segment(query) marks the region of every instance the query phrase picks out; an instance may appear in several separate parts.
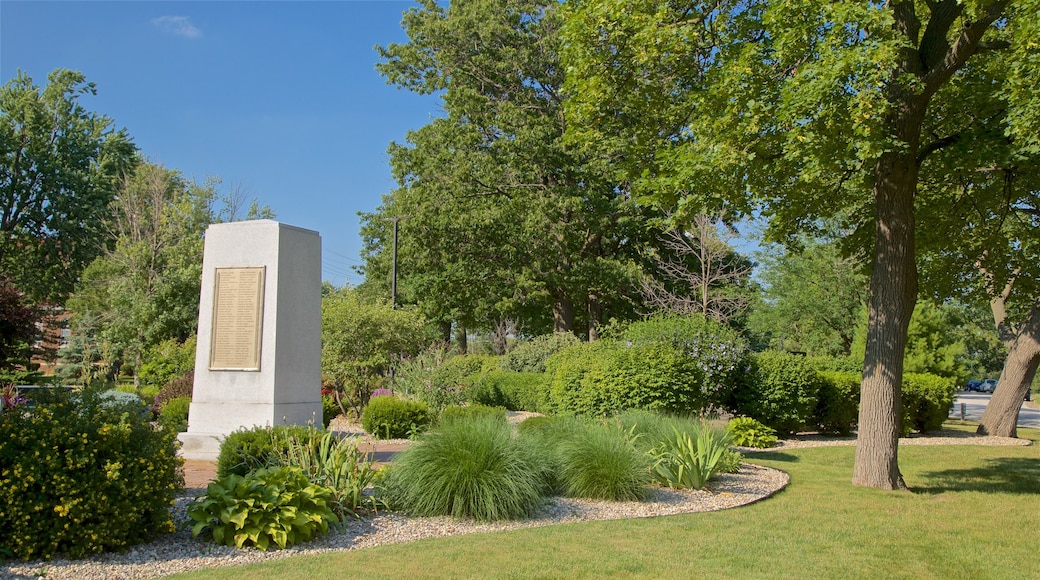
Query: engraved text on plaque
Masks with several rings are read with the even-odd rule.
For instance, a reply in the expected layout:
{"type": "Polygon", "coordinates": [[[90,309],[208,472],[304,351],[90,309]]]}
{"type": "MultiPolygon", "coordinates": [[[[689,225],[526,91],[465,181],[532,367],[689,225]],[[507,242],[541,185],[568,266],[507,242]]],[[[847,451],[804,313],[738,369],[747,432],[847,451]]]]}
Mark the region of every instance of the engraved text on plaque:
{"type": "Polygon", "coordinates": [[[216,268],[215,275],[212,339],[209,370],[260,370],[261,341],[264,298],[265,266],[244,268],[216,268]]]}

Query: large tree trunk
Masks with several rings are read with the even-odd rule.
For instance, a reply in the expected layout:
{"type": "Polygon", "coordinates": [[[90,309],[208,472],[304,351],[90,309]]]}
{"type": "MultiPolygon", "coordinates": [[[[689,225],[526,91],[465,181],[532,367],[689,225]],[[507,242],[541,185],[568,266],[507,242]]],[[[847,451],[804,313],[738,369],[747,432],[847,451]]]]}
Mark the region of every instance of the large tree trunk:
{"type": "Polygon", "coordinates": [[[868,329],[861,394],[857,448],[852,482],[857,485],[887,489],[906,489],[898,464],[898,441],[900,428],[903,361],[909,323],[916,303],[917,287],[914,236],[914,199],[918,169],[914,153],[917,143],[914,125],[920,130],[920,117],[910,114],[903,118],[903,136],[910,152],[889,152],[880,157],[875,170],[876,235],[874,261],[870,284],[870,303],[868,329]]]}
{"type": "Polygon", "coordinates": [[[596,295],[590,293],[588,300],[588,341],[592,342],[599,339],[599,328],[601,323],[602,313],[602,308],[596,295]]]}
{"type": "Polygon", "coordinates": [[[567,297],[559,297],[555,302],[553,306],[554,328],[554,332],[565,332],[569,333],[573,332],[575,315],[573,302],[567,297]]]}
{"type": "Polygon", "coordinates": [[[456,346],[459,354],[467,355],[468,349],[467,331],[463,324],[456,324],[455,334],[456,346]]]}
{"type": "Polygon", "coordinates": [[[1017,437],[1017,424],[1020,408],[1040,364],[1040,305],[1034,305],[1026,319],[1009,345],[1009,353],[998,382],[998,388],[993,395],[984,413],[977,431],[980,434],[1007,437],[1017,437]]]}

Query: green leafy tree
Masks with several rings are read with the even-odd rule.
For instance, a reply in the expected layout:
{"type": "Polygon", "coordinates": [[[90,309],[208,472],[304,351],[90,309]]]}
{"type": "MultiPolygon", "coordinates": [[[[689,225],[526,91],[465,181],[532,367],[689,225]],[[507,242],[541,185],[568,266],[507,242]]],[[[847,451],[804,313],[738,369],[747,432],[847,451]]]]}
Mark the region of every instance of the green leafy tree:
{"type": "Polygon", "coordinates": [[[854,484],[891,489],[906,488],[897,464],[904,347],[918,291],[917,213],[939,198],[959,197],[963,204],[990,193],[967,187],[959,193],[918,186],[952,169],[938,152],[954,153],[964,167],[985,168],[990,160],[972,145],[971,134],[984,126],[1002,133],[1020,156],[1040,153],[1040,115],[1038,111],[1037,0],[1001,0],[865,3],[854,2],[810,3],[787,0],[677,4],[644,0],[579,0],[568,4],[564,61],[568,72],[569,128],[576,143],[616,162],[617,170],[631,179],[636,197],[690,212],[745,211],[758,202],[770,218],[770,239],[787,239],[801,230],[814,230],[825,219],[852,233],[850,242],[871,265],[869,313],[854,484]],[[987,67],[1001,69],[1004,83],[988,83],[987,67]]]}
{"type": "Polygon", "coordinates": [[[426,0],[403,16],[410,41],[378,49],[383,60],[377,67],[392,84],[423,94],[438,94],[448,115],[408,135],[408,144],[390,146],[391,163],[400,186],[375,214],[363,216],[369,251],[366,274],[388,279],[386,257],[378,264],[374,254],[386,255],[388,218],[403,215],[398,267],[406,294],[433,322],[488,329],[506,317],[519,321],[524,332],[539,334],[551,330],[575,332],[583,321],[594,339],[603,314],[630,310],[636,270],[634,245],[641,239],[644,220],[619,189],[564,145],[558,4],[541,0],[456,0],[446,5],[426,0]]]}
{"type": "Polygon", "coordinates": [[[35,302],[61,302],[72,289],[83,269],[104,250],[104,231],[109,203],[114,197],[122,176],[133,168],[136,150],[125,130],[115,130],[109,117],[87,111],[79,102],[81,95],[95,95],[95,88],[80,72],[58,69],[49,74],[47,86],[41,89],[27,74],[20,72],[0,89],[0,270],[35,302]]]}
{"type": "Polygon", "coordinates": [[[851,352],[857,326],[867,298],[867,279],[860,266],[855,260],[842,256],[836,243],[808,241],[799,249],[784,249],[777,244],[769,248],[760,255],[761,267],[760,274],[763,284],[761,300],[750,316],[749,326],[756,335],[771,348],[795,352],[804,352],[812,356],[848,356],[851,352]]]}
{"type": "Polygon", "coordinates": [[[324,294],[322,300],[322,372],[325,385],[334,388],[341,406],[351,404],[358,416],[372,391],[395,363],[405,357],[416,355],[432,341],[429,330],[423,318],[412,309],[395,309],[386,301],[369,301],[355,289],[347,287],[324,294]]]}

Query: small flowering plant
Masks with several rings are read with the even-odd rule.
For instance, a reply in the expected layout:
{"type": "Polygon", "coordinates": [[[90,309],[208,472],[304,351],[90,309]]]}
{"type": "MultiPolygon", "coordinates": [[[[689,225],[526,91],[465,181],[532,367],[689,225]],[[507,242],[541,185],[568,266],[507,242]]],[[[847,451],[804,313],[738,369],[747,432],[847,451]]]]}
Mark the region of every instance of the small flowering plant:
{"type": "Polygon", "coordinates": [[[394,394],[392,390],[383,388],[378,388],[373,391],[370,398],[375,398],[381,396],[393,396],[394,394]]]}
{"type": "Polygon", "coordinates": [[[7,384],[0,392],[0,412],[13,407],[24,404],[29,401],[24,397],[20,396],[13,384],[7,384]]]}

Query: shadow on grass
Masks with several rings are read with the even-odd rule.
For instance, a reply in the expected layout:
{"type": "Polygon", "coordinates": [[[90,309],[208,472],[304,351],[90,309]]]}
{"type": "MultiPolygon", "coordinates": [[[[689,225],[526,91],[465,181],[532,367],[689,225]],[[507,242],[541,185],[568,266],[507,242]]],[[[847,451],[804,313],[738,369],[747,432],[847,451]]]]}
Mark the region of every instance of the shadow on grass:
{"type": "Polygon", "coordinates": [[[777,451],[759,450],[748,450],[742,449],[741,452],[745,458],[750,459],[786,462],[796,462],[800,461],[800,458],[792,454],[777,451]]]}
{"type": "Polygon", "coordinates": [[[920,476],[926,479],[925,485],[914,486],[913,491],[920,493],[937,494],[952,491],[966,491],[1040,494],[1040,462],[1033,458],[996,458],[986,460],[982,466],[968,469],[953,469],[938,471],[923,472],[920,476]]]}

